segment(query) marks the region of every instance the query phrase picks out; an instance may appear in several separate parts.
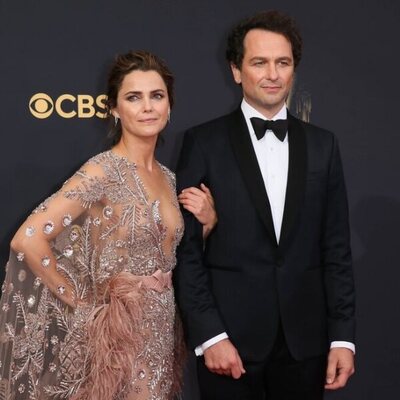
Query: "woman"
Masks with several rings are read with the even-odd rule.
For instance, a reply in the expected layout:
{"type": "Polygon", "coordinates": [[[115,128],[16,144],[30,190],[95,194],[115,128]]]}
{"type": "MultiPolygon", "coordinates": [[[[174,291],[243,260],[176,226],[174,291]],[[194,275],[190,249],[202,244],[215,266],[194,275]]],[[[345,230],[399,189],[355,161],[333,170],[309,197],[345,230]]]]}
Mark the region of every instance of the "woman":
{"type": "MultiPolygon", "coordinates": [[[[163,61],[148,52],[141,51],[117,57],[109,75],[108,88],[108,108],[115,121],[113,148],[92,158],[64,184],[62,188],[39,206],[19,229],[11,243],[12,250],[3,287],[0,324],[1,366],[0,397],[15,399],[146,399],[161,400],[173,398],[178,381],[180,344],[175,315],[174,295],[171,284],[171,273],[175,265],[175,250],[183,232],[183,222],[175,192],[175,177],[170,171],[155,160],[154,151],[159,134],[167,123],[173,103],[173,77],[163,61]]],[[[209,192],[204,188],[205,194],[191,187],[185,197],[186,204],[204,224],[204,233],[209,232],[216,220],[209,192]]]]}

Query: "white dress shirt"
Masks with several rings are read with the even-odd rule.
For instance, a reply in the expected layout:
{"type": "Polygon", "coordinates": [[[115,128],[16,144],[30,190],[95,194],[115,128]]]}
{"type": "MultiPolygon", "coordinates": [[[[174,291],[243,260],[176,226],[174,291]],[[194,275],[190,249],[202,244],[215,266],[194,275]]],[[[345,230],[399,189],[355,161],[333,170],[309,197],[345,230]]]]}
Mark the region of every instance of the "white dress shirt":
{"type": "MultiPolygon", "coordinates": [[[[283,142],[279,140],[271,130],[267,130],[264,137],[258,140],[255,134],[250,118],[257,117],[265,120],[266,118],[243,99],[241,108],[245,118],[260,169],[270,204],[274,228],[277,241],[279,243],[282,222],[284,209],[288,173],[289,153],[288,137],[287,133],[283,142]]],[[[271,120],[287,119],[287,110],[285,104],[280,111],[271,120]]]]}
{"type": "MultiPolygon", "coordinates": [[[[255,134],[250,118],[257,117],[265,120],[266,118],[251,106],[243,99],[241,106],[246,122],[253,146],[264,182],[271,208],[271,211],[276,238],[279,244],[284,209],[286,192],[289,160],[289,146],[287,133],[283,142],[279,140],[271,130],[267,130],[264,137],[258,140],[255,134]]],[[[229,338],[225,331],[207,341],[195,348],[195,354],[198,356],[202,355],[206,349],[224,339],[229,338]]],[[[353,343],[340,341],[335,341],[331,343],[331,348],[336,347],[345,347],[355,352],[355,347],[353,343]]],[[[285,104],[281,109],[271,120],[287,119],[287,109],[285,104]]]]}

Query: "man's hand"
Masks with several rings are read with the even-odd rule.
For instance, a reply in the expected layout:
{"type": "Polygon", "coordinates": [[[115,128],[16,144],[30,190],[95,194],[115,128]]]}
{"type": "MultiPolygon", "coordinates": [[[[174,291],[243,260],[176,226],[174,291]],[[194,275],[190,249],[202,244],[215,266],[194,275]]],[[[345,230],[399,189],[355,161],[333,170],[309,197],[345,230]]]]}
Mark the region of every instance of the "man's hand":
{"type": "Polygon", "coordinates": [[[231,376],[235,379],[239,379],[246,371],[244,370],[242,362],[238,352],[229,339],[224,339],[219,342],[213,345],[204,351],[205,364],[210,371],[217,374],[231,376]]]}
{"type": "Polygon", "coordinates": [[[339,348],[332,348],[328,355],[328,361],[326,379],[325,389],[331,390],[335,390],[341,388],[345,386],[349,378],[355,371],[354,366],[354,354],[350,349],[337,347],[339,348]]]}

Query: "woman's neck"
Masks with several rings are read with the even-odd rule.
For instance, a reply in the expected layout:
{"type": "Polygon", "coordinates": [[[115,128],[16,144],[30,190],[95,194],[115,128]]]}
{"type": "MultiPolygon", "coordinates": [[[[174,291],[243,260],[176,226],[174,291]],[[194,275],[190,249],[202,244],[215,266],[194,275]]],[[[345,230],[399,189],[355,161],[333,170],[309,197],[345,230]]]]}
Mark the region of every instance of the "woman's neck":
{"type": "Polygon", "coordinates": [[[134,162],[138,167],[142,167],[150,172],[154,169],[155,163],[155,153],[156,139],[150,138],[146,138],[142,140],[134,138],[130,138],[122,136],[121,139],[112,149],[116,154],[126,157],[130,162],[134,162]]]}

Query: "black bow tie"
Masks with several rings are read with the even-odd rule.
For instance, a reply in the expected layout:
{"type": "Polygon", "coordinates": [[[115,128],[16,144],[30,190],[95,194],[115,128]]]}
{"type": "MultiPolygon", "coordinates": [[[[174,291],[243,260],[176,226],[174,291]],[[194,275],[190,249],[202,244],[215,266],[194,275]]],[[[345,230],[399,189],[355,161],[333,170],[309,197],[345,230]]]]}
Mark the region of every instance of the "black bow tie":
{"type": "Polygon", "coordinates": [[[283,142],[285,138],[286,134],[288,130],[288,120],[274,120],[276,121],[268,120],[264,120],[260,118],[254,117],[249,119],[250,120],[254,129],[257,139],[260,140],[265,134],[266,130],[272,130],[275,135],[279,140],[283,142]]]}

